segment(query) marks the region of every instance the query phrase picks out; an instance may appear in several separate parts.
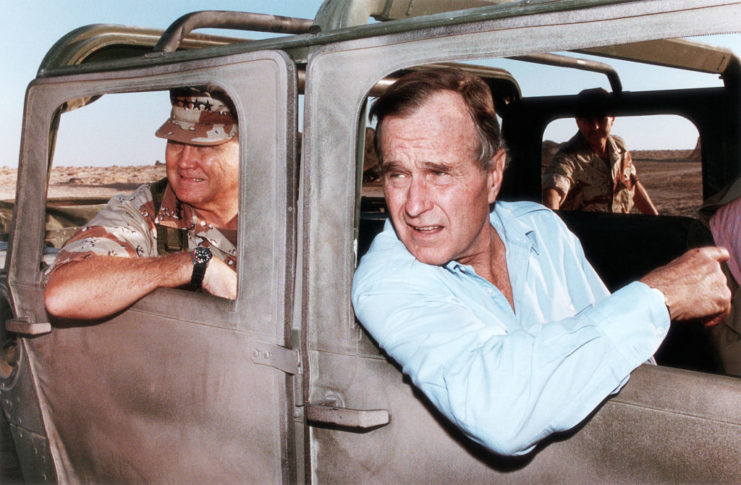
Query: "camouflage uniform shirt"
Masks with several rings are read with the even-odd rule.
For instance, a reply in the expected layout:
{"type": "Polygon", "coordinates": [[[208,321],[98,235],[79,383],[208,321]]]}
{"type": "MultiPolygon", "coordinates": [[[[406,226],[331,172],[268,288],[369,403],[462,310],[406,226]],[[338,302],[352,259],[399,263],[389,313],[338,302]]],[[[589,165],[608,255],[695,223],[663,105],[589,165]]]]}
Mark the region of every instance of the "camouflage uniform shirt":
{"type": "Polygon", "coordinates": [[[578,210],[620,213],[628,213],[632,210],[637,177],[630,153],[621,138],[609,135],[607,142],[607,160],[603,159],[593,152],[579,132],[562,146],[554,156],[552,164],[546,168],[543,179],[543,189],[556,187],[567,194],[560,208],[566,210],[578,210]]]}
{"type": "Polygon", "coordinates": [[[64,246],[58,254],[54,266],[56,268],[69,262],[82,260],[94,255],[101,255],[125,257],[151,257],[159,255],[157,242],[158,234],[157,225],[173,228],[177,231],[187,231],[187,244],[189,250],[199,246],[209,247],[214,256],[224,261],[236,271],[236,231],[220,230],[199,219],[190,205],[181,202],[177,199],[173,190],[168,183],[162,198],[161,206],[156,216],[154,212],[155,206],[149,184],[144,184],[136,189],[131,195],[114,197],[87,225],[79,230],[64,246]]]}

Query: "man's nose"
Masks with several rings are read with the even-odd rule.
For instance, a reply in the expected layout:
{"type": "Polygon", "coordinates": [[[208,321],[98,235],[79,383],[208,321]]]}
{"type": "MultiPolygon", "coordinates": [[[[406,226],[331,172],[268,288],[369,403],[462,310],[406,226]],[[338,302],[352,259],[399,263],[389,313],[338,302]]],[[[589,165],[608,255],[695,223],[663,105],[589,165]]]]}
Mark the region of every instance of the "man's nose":
{"type": "Polygon", "coordinates": [[[177,163],[179,167],[184,168],[188,168],[192,167],[197,164],[197,149],[192,145],[184,144],[182,149],[178,157],[177,163]]]}
{"type": "Polygon", "coordinates": [[[424,177],[413,177],[408,188],[405,207],[407,214],[412,217],[416,217],[420,215],[431,208],[432,202],[430,188],[424,177]]]}

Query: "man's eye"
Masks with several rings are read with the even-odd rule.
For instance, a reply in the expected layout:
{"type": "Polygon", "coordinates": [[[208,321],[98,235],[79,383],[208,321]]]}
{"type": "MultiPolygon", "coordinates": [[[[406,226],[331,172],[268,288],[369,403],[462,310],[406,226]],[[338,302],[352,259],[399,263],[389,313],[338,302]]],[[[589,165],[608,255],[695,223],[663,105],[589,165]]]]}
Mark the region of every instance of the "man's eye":
{"type": "Polygon", "coordinates": [[[436,171],[429,172],[434,179],[439,181],[447,179],[452,175],[449,171],[436,170],[436,171]]]}

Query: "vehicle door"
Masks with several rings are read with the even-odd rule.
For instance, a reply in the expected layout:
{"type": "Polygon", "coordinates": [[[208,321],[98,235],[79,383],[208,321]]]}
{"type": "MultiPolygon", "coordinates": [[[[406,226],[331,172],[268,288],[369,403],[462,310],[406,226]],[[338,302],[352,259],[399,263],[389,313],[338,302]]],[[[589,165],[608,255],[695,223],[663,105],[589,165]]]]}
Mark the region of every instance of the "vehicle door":
{"type": "MultiPolygon", "coordinates": [[[[294,403],[292,377],[299,369],[298,352],[290,347],[293,278],[297,77],[292,60],[279,51],[261,51],[200,60],[163,63],[141,62],[142,67],[119,70],[90,69],[84,74],[54,76],[32,82],[27,91],[16,210],[7,271],[12,320],[7,324],[13,351],[12,368],[0,381],[3,409],[9,418],[25,479],[30,483],[155,483],[272,483],[296,481],[292,418],[294,403]],[[239,118],[240,184],[237,275],[238,293],[235,301],[180,289],[158,289],[115,316],[92,322],[51,322],[44,309],[43,290],[44,269],[54,260],[54,249],[44,245],[44,208],[57,125],[65,125],[64,109],[131,93],[161,92],[165,116],[157,121],[162,124],[169,112],[168,89],[209,84],[223,88],[233,101],[239,118]]],[[[105,142],[112,147],[148,141],[113,137],[105,142]]],[[[140,120],[153,113],[152,105],[140,102],[140,120]]],[[[137,123],[137,119],[117,120],[113,115],[102,123],[137,123]]],[[[97,131],[93,126],[88,135],[95,138],[97,131]]],[[[164,141],[159,156],[164,160],[164,141]]]]}
{"type": "MultiPolygon", "coordinates": [[[[350,298],[357,243],[360,169],[351,163],[361,152],[368,94],[376,82],[397,70],[433,63],[571,50],[652,39],[738,31],[741,5],[724,2],[621,2],[558,12],[556,2],[478,9],[467,15],[437,15],[416,24],[414,19],[364,27],[367,36],[330,45],[310,57],[307,72],[304,151],[306,160],[302,166],[303,320],[308,367],[305,371],[311,478],[315,483],[466,483],[725,482],[741,480],[737,452],[741,443],[741,382],[735,379],[647,365],[636,370],[622,393],[606,402],[580,429],[555,437],[531,455],[516,459],[499,457],[474,444],[441,417],[400,371],[399,367],[384,356],[354,318],[350,298]]],[[[541,174],[526,175],[537,185],[541,174]]]]}

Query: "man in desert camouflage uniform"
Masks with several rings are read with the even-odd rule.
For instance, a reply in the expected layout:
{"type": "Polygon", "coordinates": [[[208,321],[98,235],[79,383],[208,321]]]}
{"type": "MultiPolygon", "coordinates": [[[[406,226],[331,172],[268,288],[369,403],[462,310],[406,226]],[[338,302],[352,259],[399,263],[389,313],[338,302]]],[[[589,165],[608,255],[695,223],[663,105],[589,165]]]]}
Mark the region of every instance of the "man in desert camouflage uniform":
{"type": "Polygon", "coordinates": [[[103,210],[67,242],[60,252],[48,277],[45,292],[45,302],[49,312],[58,317],[76,319],[101,318],[122,310],[158,287],[183,287],[203,290],[217,296],[234,299],[236,295],[237,228],[239,153],[238,126],[230,100],[223,92],[208,88],[185,88],[171,91],[172,115],[156,133],[158,137],[167,139],[166,156],[167,178],[153,184],[142,185],[130,196],[115,196],[103,210]]]}
{"type": "Polygon", "coordinates": [[[578,97],[578,114],[576,121],[579,131],[557,151],[551,164],[547,167],[543,179],[543,203],[552,209],[595,211],[617,213],[629,213],[634,205],[641,213],[658,214],[646,190],[637,178],[635,166],[623,140],[610,134],[615,117],[606,115],[607,92],[601,89],[583,90],[578,97]]]}

